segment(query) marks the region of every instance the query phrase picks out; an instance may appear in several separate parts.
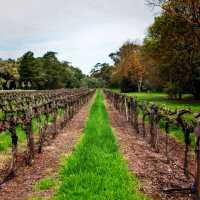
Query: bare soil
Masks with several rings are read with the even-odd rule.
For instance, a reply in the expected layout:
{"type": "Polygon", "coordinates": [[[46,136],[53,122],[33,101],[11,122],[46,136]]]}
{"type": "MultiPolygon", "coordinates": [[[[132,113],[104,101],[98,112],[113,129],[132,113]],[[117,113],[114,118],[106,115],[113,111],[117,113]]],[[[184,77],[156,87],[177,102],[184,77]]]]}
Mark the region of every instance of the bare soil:
{"type": "Polygon", "coordinates": [[[92,99],[88,104],[83,106],[81,109],[73,118],[68,124],[58,135],[49,145],[44,147],[42,154],[36,154],[33,164],[30,166],[23,166],[19,168],[14,178],[0,186],[0,200],[25,200],[31,197],[35,197],[39,195],[48,198],[55,191],[51,190],[41,192],[37,192],[34,190],[34,186],[37,181],[47,176],[56,176],[59,170],[61,156],[70,154],[74,149],[76,143],[78,142],[86,122],[90,107],[92,103],[92,99]]]}
{"type": "MultiPolygon", "coordinates": [[[[176,141],[173,137],[169,137],[169,145],[172,150],[170,154],[170,158],[173,158],[174,162],[166,163],[165,148],[165,135],[161,134],[160,152],[157,154],[149,144],[147,139],[144,139],[141,135],[136,132],[130,122],[127,122],[124,116],[114,109],[108,101],[106,105],[112,127],[113,127],[120,146],[121,151],[127,161],[130,171],[137,176],[140,181],[141,185],[141,189],[140,190],[149,196],[153,199],[168,200],[191,200],[192,196],[189,192],[185,191],[173,192],[167,192],[163,190],[178,188],[188,188],[193,185],[194,179],[192,176],[186,177],[181,167],[183,166],[184,146],[176,141]]],[[[191,160],[189,168],[190,172],[194,173],[194,156],[191,156],[191,160]]]]}

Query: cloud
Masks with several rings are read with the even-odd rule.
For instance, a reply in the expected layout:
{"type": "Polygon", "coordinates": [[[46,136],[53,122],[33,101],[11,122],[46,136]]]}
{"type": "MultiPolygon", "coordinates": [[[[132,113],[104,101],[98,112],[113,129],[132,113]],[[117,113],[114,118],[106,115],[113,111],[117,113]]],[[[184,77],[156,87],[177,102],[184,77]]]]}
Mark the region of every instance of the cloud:
{"type": "Polygon", "coordinates": [[[1,5],[0,10],[0,57],[5,58],[11,57],[14,58],[20,57],[25,51],[32,50],[39,57],[47,51],[56,51],[61,60],[70,60],[75,66],[80,67],[86,74],[98,62],[109,62],[108,53],[115,51],[125,41],[129,39],[142,39],[148,26],[153,22],[154,14],[145,4],[144,0],[83,0],[20,0],[16,1],[10,0],[0,0],[1,5]]]}

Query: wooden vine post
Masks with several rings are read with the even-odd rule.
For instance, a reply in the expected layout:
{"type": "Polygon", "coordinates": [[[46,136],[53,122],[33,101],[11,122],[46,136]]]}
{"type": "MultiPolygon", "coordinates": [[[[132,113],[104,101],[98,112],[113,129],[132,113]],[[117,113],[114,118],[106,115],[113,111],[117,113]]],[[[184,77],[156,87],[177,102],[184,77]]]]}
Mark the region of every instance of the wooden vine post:
{"type": "Polygon", "coordinates": [[[134,104],[132,104],[133,108],[134,120],[134,127],[137,133],[139,134],[139,129],[138,116],[139,112],[138,114],[138,104],[135,98],[132,103],[134,104]]]}
{"type": "Polygon", "coordinates": [[[27,118],[25,132],[26,130],[27,144],[27,151],[26,162],[28,165],[32,165],[31,164],[34,158],[34,139],[32,129],[32,118],[30,112],[28,112],[26,116],[27,118]]]}
{"type": "Polygon", "coordinates": [[[156,122],[157,112],[158,112],[157,108],[153,103],[150,107],[150,115],[149,113],[150,121],[150,139],[149,143],[150,143],[152,147],[155,147],[156,133],[156,122]]]}
{"type": "Polygon", "coordinates": [[[165,127],[165,154],[167,161],[166,161],[169,165],[170,161],[168,151],[169,151],[168,147],[169,143],[168,135],[169,133],[169,129],[170,121],[168,117],[166,118],[165,127]]]}
{"type": "Polygon", "coordinates": [[[134,113],[133,107],[133,103],[134,99],[131,97],[130,96],[129,103],[129,111],[130,115],[129,113],[130,119],[130,121],[133,126],[133,114],[134,116],[133,111],[134,113]]]}
{"type": "Polygon", "coordinates": [[[57,106],[55,101],[54,101],[51,106],[52,106],[51,109],[52,109],[53,117],[53,140],[55,138],[58,133],[57,126],[57,106]]]}
{"type": "Polygon", "coordinates": [[[142,112],[142,133],[143,137],[146,137],[147,135],[145,123],[146,117],[150,115],[150,113],[147,107],[146,103],[142,102],[144,103],[139,104],[139,107],[142,112]]]}
{"type": "Polygon", "coordinates": [[[155,124],[154,129],[155,127],[155,132],[154,143],[154,147],[157,153],[161,150],[159,150],[160,136],[160,128],[159,124],[160,126],[160,121],[162,116],[159,110],[158,106],[155,106],[155,122],[154,122],[155,124]]]}
{"type": "Polygon", "coordinates": [[[124,99],[124,104],[125,110],[126,120],[129,121],[129,117],[128,108],[128,98],[126,96],[124,99]]]}

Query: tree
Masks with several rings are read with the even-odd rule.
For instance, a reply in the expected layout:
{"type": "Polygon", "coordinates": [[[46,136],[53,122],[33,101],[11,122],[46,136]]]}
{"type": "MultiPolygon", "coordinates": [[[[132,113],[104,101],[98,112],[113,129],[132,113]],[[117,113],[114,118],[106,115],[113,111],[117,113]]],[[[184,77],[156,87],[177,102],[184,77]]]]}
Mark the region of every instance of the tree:
{"type": "Polygon", "coordinates": [[[101,87],[101,83],[98,81],[100,80],[93,77],[85,76],[81,81],[81,86],[84,88],[100,88],[101,87]]]}
{"type": "Polygon", "coordinates": [[[55,52],[47,52],[43,57],[43,66],[45,73],[45,77],[46,81],[45,86],[46,89],[55,89],[64,87],[64,84],[62,83],[60,75],[62,75],[62,71],[61,66],[56,56],[57,53],[55,52]]]}
{"type": "Polygon", "coordinates": [[[172,16],[176,17],[187,23],[193,33],[194,37],[194,42],[193,40],[194,45],[199,45],[200,41],[200,11],[199,0],[146,0],[149,5],[155,7],[153,6],[157,6],[161,7],[162,10],[169,15],[172,16]]]}
{"type": "Polygon", "coordinates": [[[27,52],[19,59],[20,67],[19,71],[20,73],[20,81],[24,84],[25,82],[25,86],[28,82],[31,82],[31,88],[34,89],[55,89],[67,87],[73,88],[74,87],[80,87],[81,79],[85,77],[84,76],[81,71],[80,69],[73,67],[70,63],[65,61],[61,62],[57,59],[56,54],[58,53],[54,52],[48,52],[42,57],[35,58],[33,53],[31,52],[27,52]]]}
{"type": "Polygon", "coordinates": [[[22,57],[20,61],[20,70],[19,68],[20,80],[22,82],[26,82],[30,81],[33,82],[33,78],[35,75],[36,71],[34,63],[35,59],[34,57],[34,53],[30,51],[26,53],[22,56],[22,57]]]}
{"type": "Polygon", "coordinates": [[[110,56],[113,60],[115,64],[114,70],[112,78],[114,82],[116,82],[120,83],[121,90],[124,92],[133,91],[141,91],[141,89],[145,74],[145,70],[144,65],[143,65],[141,56],[140,51],[141,46],[136,44],[132,42],[127,42],[122,45],[118,52],[110,54],[110,56]]]}
{"type": "Polygon", "coordinates": [[[17,85],[17,83],[19,80],[19,71],[18,73],[19,67],[19,62],[16,61],[11,59],[6,60],[2,60],[1,58],[0,63],[0,89],[16,89],[17,85]]]}
{"type": "Polygon", "coordinates": [[[113,72],[113,67],[111,66],[107,63],[97,63],[92,70],[91,69],[90,75],[92,78],[96,78],[97,79],[99,83],[99,87],[108,87],[112,86],[111,80],[112,70],[113,72]]]}
{"type": "MultiPolygon", "coordinates": [[[[149,60],[156,70],[149,69],[150,74],[157,72],[162,81],[163,85],[167,86],[167,91],[170,93],[174,93],[175,97],[178,93],[180,99],[183,92],[191,92],[197,99],[199,94],[199,89],[195,86],[199,84],[197,76],[195,79],[194,77],[197,73],[193,72],[199,69],[194,64],[199,58],[199,47],[194,46],[193,43],[194,36],[190,27],[185,21],[175,16],[171,16],[164,12],[162,15],[156,18],[154,24],[149,28],[147,37],[144,39],[143,54],[147,61],[149,60]]],[[[155,73],[151,75],[155,77],[155,73]]]]}

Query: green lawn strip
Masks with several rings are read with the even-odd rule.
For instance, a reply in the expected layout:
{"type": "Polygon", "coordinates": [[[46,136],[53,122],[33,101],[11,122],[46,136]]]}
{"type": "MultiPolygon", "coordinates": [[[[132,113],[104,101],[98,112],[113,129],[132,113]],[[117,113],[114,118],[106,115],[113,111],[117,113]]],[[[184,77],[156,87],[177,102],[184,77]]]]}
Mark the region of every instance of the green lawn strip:
{"type": "MultiPolygon", "coordinates": [[[[191,100],[191,95],[187,94],[183,95],[183,99],[181,100],[169,99],[167,94],[166,93],[152,92],[149,93],[145,92],[131,92],[129,93],[123,93],[126,94],[126,95],[136,97],[138,100],[139,101],[153,102],[159,105],[163,105],[164,104],[169,108],[173,110],[177,109],[183,109],[185,108],[190,109],[194,112],[200,112],[200,101],[197,101],[191,100]]],[[[120,92],[120,90],[116,89],[112,89],[113,92],[120,92]]]]}
{"type": "Polygon", "coordinates": [[[173,100],[168,98],[167,94],[161,93],[130,93],[126,94],[129,96],[133,96],[137,98],[140,101],[154,102],[155,103],[162,106],[162,105],[166,105],[169,109],[173,110],[178,109],[190,109],[194,112],[199,112],[200,110],[200,102],[198,101],[190,101],[192,100],[188,99],[188,95],[184,95],[183,98],[183,100],[173,100]]]}
{"type": "Polygon", "coordinates": [[[60,172],[60,186],[53,198],[55,200],[61,200],[65,199],[76,200],[123,200],[144,200],[148,198],[138,192],[139,188],[139,181],[129,173],[127,165],[119,151],[117,142],[112,132],[109,122],[102,95],[98,90],[95,102],[92,106],[86,126],[84,130],[84,135],[81,141],[77,146],[74,152],[68,157],[63,160],[60,172]]]}

